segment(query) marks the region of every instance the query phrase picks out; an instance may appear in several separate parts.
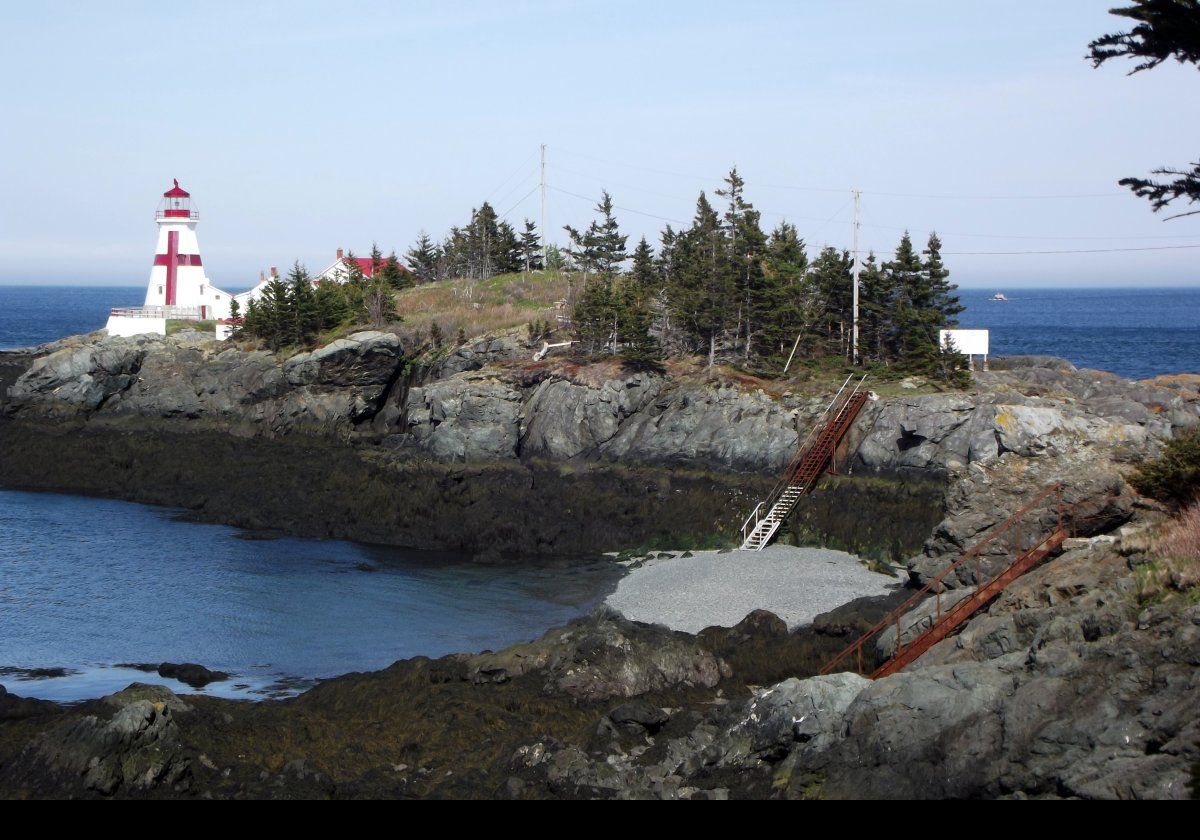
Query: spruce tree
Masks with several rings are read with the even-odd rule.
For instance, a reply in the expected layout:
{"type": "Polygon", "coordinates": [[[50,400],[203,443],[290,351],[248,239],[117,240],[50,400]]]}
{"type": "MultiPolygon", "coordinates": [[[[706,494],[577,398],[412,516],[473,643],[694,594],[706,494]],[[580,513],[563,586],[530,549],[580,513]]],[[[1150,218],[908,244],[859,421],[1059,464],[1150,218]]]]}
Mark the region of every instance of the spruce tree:
{"type": "Polygon", "coordinates": [[[730,268],[738,287],[737,326],[739,340],[743,342],[743,357],[749,359],[753,349],[754,331],[757,324],[755,314],[762,309],[758,299],[762,293],[762,275],[761,256],[767,240],[760,227],[760,215],[744,197],[744,182],[734,166],[725,179],[725,187],[715,193],[727,200],[727,209],[723,218],[730,268]]]}
{"type": "Polygon", "coordinates": [[[382,253],[377,244],[373,242],[370,254],[371,276],[373,277],[377,275],[384,262],[384,258],[382,253]]]}
{"type": "Polygon", "coordinates": [[[543,269],[542,248],[536,226],[533,221],[525,218],[523,228],[520,238],[520,249],[524,272],[530,272],[543,269]]]}
{"type": "Polygon", "coordinates": [[[263,290],[259,306],[261,325],[261,335],[273,351],[277,351],[282,347],[289,343],[293,329],[294,319],[292,312],[290,289],[286,283],[275,274],[263,290]]]}
{"type": "Polygon", "coordinates": [[[437,278],[438,249],[428,234],[422,229],[414,246],[407,251],[405,257],[415,277],[421,282],[429,282],[437,278]]]}
{"type": "Polygon", "coordinates": [[[825,352],[848,357],[852,336],[852,260],[849,253],[827,245],[819,252],[812,265],[813,280],[819,293],[823,309],[817,329],[824,344],[825,352]]]}
{"type": "Polygon", "coordinates": [[[352,251],[348,251],[343,260],[343,268],[344,282],[358,286],[363,284],[365,276],[361,266],[352,251]]]}
{"type": "Polygon", "coordinates": [[[732,320],[731,314],[737,301],[737,288],[729,268],[725,239],[717,214],[702,191],[697,201],[696,210],[691,227],[676,238],[674,245],[678,267],[670,289],[670,304],[675,321],[686,330],[697,348],[707,354],[707,366],[710,372],[715,362],[717,342],[732,320]]]}
{"type": "Polygon", "coordinates": [[[591,354],[607,350],[610,340],[615,340],[613,326],[618,314],[617,303],[614,297],[612,280],[608,275],[598,274],[588,280],[575,303],[572,318],[576,338],[585,352],[591,354]]]}
{"type": "Polygon", "coordinates": [[[340,326],[350,317],[351,309],[347,300],[347,290],[354,287],[344,287],[333,282],[323,281],[317,284],[314,293],[319,324],[319,330],[324,331],[340,326]]]}
{"type": "Polygon", "coordinates": [[[613,206],[611,195],[605,190],[596,210],[602,217],[592,227],[597,271],[610,275],[615,274],[627,258],[626,243],[628,238],[620,233],[619,226],[613,214],[613,206]]]}
{"type": "Polygon", "coordinates": [[[398,289],[407,288],[413,285],[412,274],[401,265],[395,253],[393,251],[383,262],[377,272],[380,279],[392,289],[398,289]]]}
{"type": "Polygon", "coordinates": [[[812,328],[823,310],[818,288],[808,273],[808,258],[805,246],[794,225],[783,222],[772,231],[767,244],[763,261],[762,288],[753,313],[760,337],[759,350],[767,367],[780,370],[794,347],[799,355],[804,356],[812,352],[816,334],[812,328]]]}
{"type": "Polygon", "coordinates": [[[290,299],[290,312],[291,320],[288,339],[290,343],[308,344],[320,330],[320,317],[311,278],[306,269],[300,262],[296,261],[287,277],[290,299]]]}
{"type": "Polygon", "coordinates": [[[660,276],[655,263],[654,252],[643,235],[633,253],[630,276],[635,285],[643,290],[643,294],[647,295],[655,293],[660,283],[660,276]]]}
{"type": "Polygon", "coordinates": [[[957,326],[957,317],[964,309],[955,293],[957,286],[948,280],[950,273],[942,261],[941,252],[942,243],[936,232],[931,232],[924,253],[925,257],[924,266],[930,297],[930,305],[939,315],[939,329],[957,326]]]}
{"type": "Polygon", "coordinates": [[[662,351],[658,341],[651,333],[653,314],[649,306],[649,289],[631,273],[618,283],[614,296],[614,304],[618,312],[616,319],[618,326],[618,341],[621,347],[620,352],[624,366],[632,370],[661,370],[662,351]]]}

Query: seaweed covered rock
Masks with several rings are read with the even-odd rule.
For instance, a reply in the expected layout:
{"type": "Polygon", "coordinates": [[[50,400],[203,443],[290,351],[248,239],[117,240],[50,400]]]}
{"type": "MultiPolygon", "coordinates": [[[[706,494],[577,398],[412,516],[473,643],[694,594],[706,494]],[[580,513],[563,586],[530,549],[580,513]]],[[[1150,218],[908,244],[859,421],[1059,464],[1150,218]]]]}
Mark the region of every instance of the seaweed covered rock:
{"type": "Polygon", "coordinates": [[[581,700],[593,701],[616,697],[634,697],[649,692],[681,687],[713,687],[730,674],[728,666],[700,644],[696,637],[632,622],[605,608],[599,608],[589,616],[547,633],[537,641],[469,658],[466,665],[472,680],[478,683],[501,682],[535,671],[543,675],[546,692],[560,691],[581,700]]]}

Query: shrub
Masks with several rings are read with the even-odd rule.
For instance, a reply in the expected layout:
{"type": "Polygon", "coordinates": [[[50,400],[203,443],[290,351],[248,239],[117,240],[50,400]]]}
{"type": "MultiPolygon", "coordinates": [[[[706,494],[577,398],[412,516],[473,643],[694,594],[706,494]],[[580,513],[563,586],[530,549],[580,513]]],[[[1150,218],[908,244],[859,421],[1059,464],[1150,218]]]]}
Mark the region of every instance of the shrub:
{"type": "Polygon", "coordinates": [[[1200,425],[1178,434],[1166,444],[1161,455],[1156,459],[1143,463],[1131,477],[1131,483],[1144,495],[1179,506],[1187,505],[1200,496],[1200,425]]]}
{"type": "Polygon", "coordinates": [[[1135,577],[1138,599],[1143,601],[1162,596],[1171,590],[1183,591],[1194,590],[1200,585],[1200,503],[1194,503],[1153,530],[1143,546],[1151,558],[1150,562],[1138,567],[1135,577]]]}

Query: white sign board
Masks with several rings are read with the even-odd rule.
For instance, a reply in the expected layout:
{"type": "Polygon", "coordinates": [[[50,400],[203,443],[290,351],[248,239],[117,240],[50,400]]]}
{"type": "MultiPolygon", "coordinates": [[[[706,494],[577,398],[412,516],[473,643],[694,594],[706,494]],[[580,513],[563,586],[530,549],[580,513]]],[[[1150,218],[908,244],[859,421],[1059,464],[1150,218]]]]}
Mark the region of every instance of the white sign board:
{"type": "Polygon", "coordinates": [[[948,342],[953,344],[954,349],[965,355],[976,355],[987,356],[989,352],[989,330],[944,329],[940,330],[939,337],[942,346],[946,347],[948,342]]]}

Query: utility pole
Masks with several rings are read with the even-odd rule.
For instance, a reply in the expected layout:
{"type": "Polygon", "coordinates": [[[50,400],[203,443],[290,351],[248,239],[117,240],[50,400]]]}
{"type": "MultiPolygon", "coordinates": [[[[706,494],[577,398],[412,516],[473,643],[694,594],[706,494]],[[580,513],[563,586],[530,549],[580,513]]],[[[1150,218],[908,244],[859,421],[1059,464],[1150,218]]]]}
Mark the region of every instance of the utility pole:
{"type": "Polygon", "coordinates": [[[541,227],[540,232],[543,243],[543,270],[545,270],[548,257],[548,244],[546,228],[546,183],[545,178],[546,148],[546,144],[540,144],[541,162],[540,189],[541,207],[541,227]]]}
{"type": "Polygon", "coordinates": [[[854,204],[853,237],[853,264],[852,269],[853,291],[852,314],[852,360],[854,365],[859,365],[859,290],[860,272],[859,235],[861,223],[861,190],[853,190],[854,204]]]}

